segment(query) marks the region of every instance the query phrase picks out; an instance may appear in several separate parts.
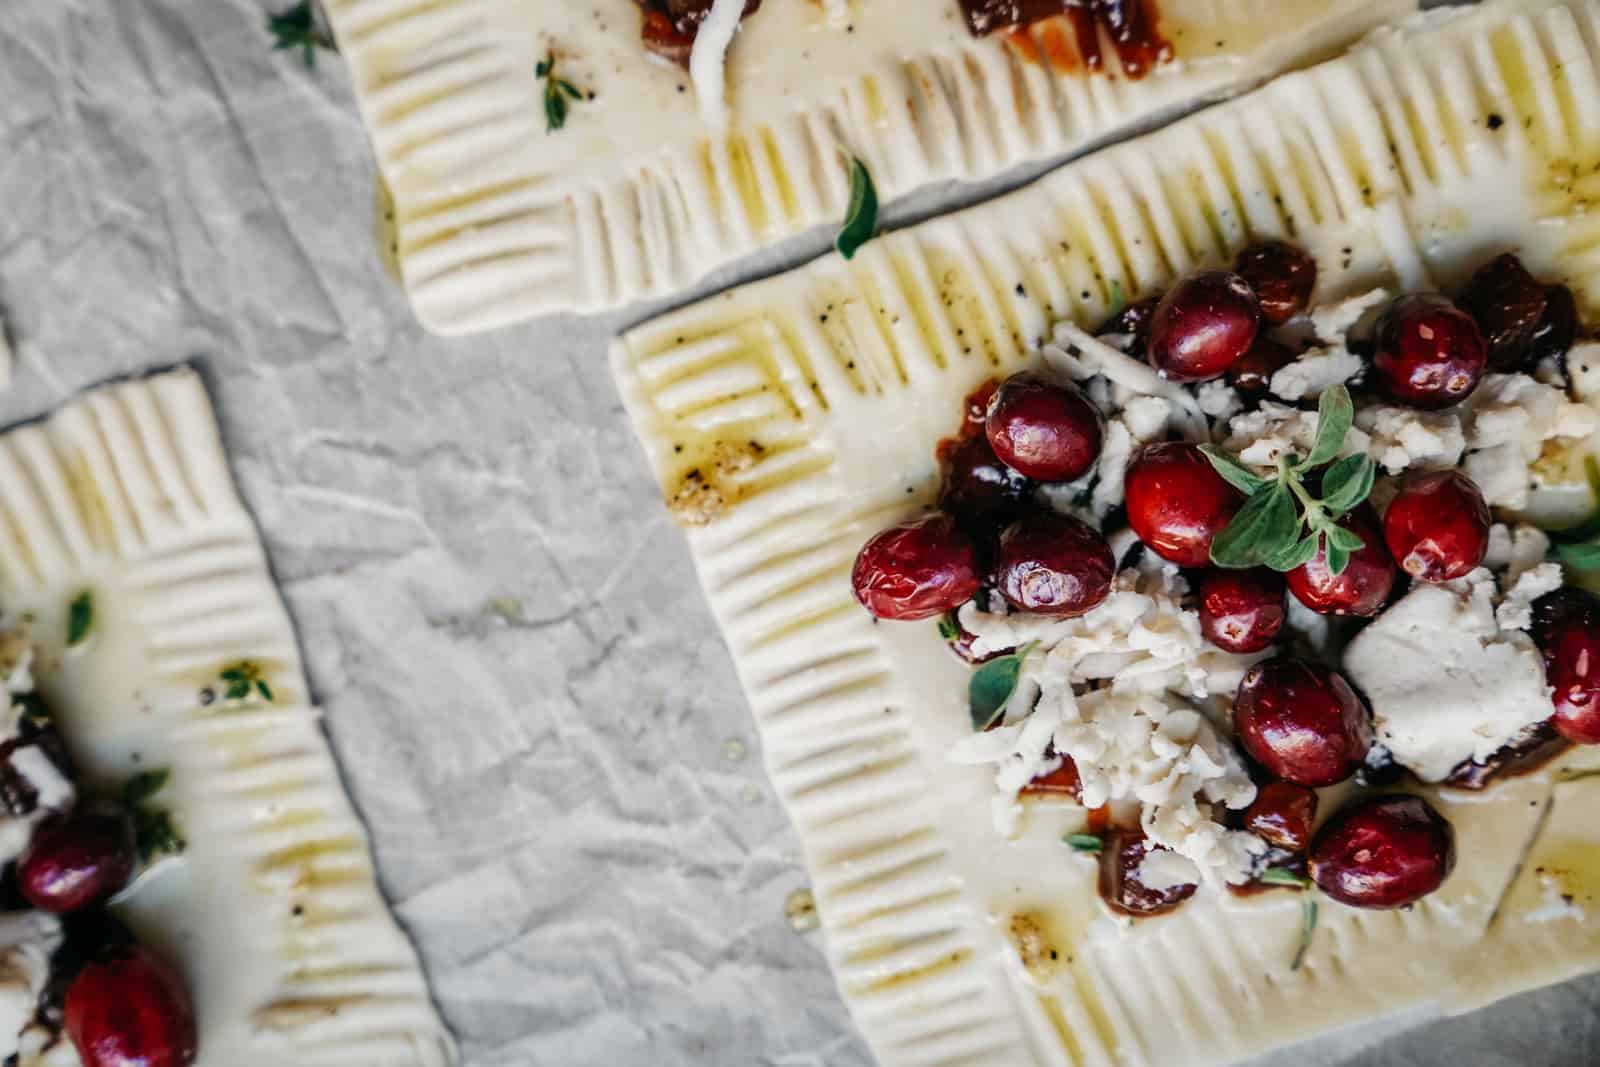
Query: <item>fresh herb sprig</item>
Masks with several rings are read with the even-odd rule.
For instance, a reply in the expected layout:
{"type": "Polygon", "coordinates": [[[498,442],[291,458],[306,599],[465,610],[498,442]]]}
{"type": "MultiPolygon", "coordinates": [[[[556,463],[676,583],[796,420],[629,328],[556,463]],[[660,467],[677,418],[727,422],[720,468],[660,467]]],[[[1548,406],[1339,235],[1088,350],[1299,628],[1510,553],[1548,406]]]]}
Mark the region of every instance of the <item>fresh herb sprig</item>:
{"type": "Polygon", "coordinates": [[[1104,839],[1099,835],[1088,833],[1069,833],[1063,839],[1075,852],[1092,855],[1097,855],[1104,851],[1104,839]]]}
{"type": "Polygon", "coordinates": [[[1310,455],[1303,458],[1290,454],[1278,457],[1276,474],[1263,478],[1223,450],[1207,444],[1200,447],[1221,477],[1249,496],[1245,504],[1212,544],[1211,559],[1223,568],[1242,569],[1265,566],[1284,573],[1307,563],[1323,549],[1329,573],[1339,575],[1346,569],[1351,554],[1365,547],[1362,537],[1340,525],[1338,520],[1367,499],[1373,487],[1377,470],[1369,456],[1351,456],[1337,459],[1353,422],[1354,407],[1347,389],[1341,384],[1324,391],[1319,402],[1318,432],[1310,455]],[[1322,467],[1320,497],[1314,496],[1306,483],[1309,475],[1322,467]]]}
{"type": "Polygon", "coordinates": [[[267,28],[275,37],[274,50],[303,49],[304,62],[308,68],[314,68],[317,48],[337,51],[336,43],[319,23],[311,0],[302,1],[281,12],[268,16],[267,28]]]}
{"type": "Polygon", "coordinates": [[[851,176],[851,194],[845,221],[836,238],[835,245],[838,252],[846,260],[852,259],[858,250],[875,236],[878,228],[879,200],[873,179],[865,164],[858,158],[852,156],[849,161],[851,176]]]}
{"type": "Polygon", "coordinates": [[[969,700],[972,724],[975,731],[982,732],[991,728],[1001,717],[1017,686],[1023,661],[1039,642],[1032,642],[1012,653],[987,662],[974,672],[969,682],[969,700]]]}
{"type": "Polygon", "coordinates": [[[254,662],[244,661],[227,666],[218,675],[225,684],[224,695],[227,700],[242,701],[250,697],[253,691],[270,704],[274,699],[274,693],[263,676],[262,668],[254,662]]]}
{"type": "Polygon", "coordinates": [[[582,101],[585,94],[571,82],[557,74],[555,69],[556,59],[553,51],[535,67],[538,79],[545,81],[544,106],[547,123],[547,132],[553,132],[564,128],[569,114],[569,101],[582,101]]]}
{"type": "Polygon", "coordinates": [[[72,647],[81,644],[88,636],[94,621],[94,605],[92,593],[86,590],[75,596],[69,605],[67,627],[67,646],[72,647]]]}
{"type": "Polygon", "coordinates": [[[186,846],[167,809],[153,806],[150,802],[164,789],[170,779],[170,772],[164,769],[140,773],[129,779],[122,787],[120,800],[133,819],[138,850],[143,861],[149,863],[158,856],[181,853],[186,846]]]}

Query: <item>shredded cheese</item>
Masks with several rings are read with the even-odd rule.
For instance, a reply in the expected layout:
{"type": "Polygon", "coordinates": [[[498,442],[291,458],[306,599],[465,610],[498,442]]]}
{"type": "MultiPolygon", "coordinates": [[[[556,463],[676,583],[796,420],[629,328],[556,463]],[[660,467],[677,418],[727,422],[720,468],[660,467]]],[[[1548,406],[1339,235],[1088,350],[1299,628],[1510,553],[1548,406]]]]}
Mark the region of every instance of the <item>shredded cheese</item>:
{"type": "Polygon", "coordinates": [[[698,30],[690,59],[690,72],[704,120],[713,131],[722,132],[728,123],[728,110],[726,98],[726,64],[728,51],[741,22],[746,0],[714,0],[713,6],[698,30]]]}

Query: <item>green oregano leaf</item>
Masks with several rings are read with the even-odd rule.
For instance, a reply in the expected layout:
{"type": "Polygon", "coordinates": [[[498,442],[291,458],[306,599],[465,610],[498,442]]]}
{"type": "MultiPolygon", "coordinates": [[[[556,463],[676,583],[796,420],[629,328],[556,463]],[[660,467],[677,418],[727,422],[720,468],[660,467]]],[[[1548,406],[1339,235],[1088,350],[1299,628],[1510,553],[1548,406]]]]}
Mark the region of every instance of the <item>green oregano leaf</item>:
{"type": "Polygon", "coordinates": [[[858,250],[875,236],[878,226],[879,201],[873,180],[864,162],[852,156],[850,160],[851,170],[851,195],[845,221],[836,238],[835,246],[840,255],[847,260],[852,259],[858,250]]]}
{"type": "Polygon", "coordinates": [[[972,725],[977,732],[986,731],[999,719],[1016,688],[1023,662],[1038,642],[1033,642],[1010,654],[985,663],[974,672],[969,683],[969,701],[972,725]]]}
{"type": "Polygon", "coordinates": [[[309,68],[315,67],[316,48],[323,48],[333,51],[337,50],[334,40],[319,27],[311,0],[302,0],[285,10],[268,16],[267,27],[275,39],[274,50],[302,49],[305,65],[309,68]]]}
{"type": "Polygon", "coordinates": [[[1258,567],[1298,539],[1300,521],[1291,491],[1280,482],[1264,487],[1249,499],[1226,528],[1215,537],[1211,549],[1212,560],[1219,566],[1234,569],[1258,567]]]}
{"type": "Polygon", "coordinates": [[[137,807],[160,793],[170,779],[170,771],[165,769],[137,773],[125,783],[121,792],[122,803],[129,808],[137,807]]]}
{"type": "Polygon", "coordinates": [[[1087,854],[1098,854],[1102,852],[1104,846],[1103,839],[1098,835],[1087,833],[1072,833],[1066,835],[1063,839],[1074,851],[1087,854]]]}
{"type": "Polygon", "coordinates": [[[581,101],[585,96],[575,85],[555,73],[556,60],[553,51],[536,65],[536,78],[545,82],[544,93],[544,108],[547,121],[547,134],[564,128],[569,112],[569,101],[581,101]]]}
{"type": "Polygon", "coordinates": [[[1306,877],[1286,868],[1269,868],[1260,875],[1260,882],[1267,885],[1290,886],[1302,889],[1309,888],[1311,883],[1306,877]]]}
{"type": "Polygon", "coordinates": [[[94,619],[94,605],[91,591],[82,591],[70,602],[68,614],[67,633],[67,645],[71,647],[82,643],[88,635],[92,627],[94,619]]]}
{"type": "Polygon", "coordinates": [[[1368,498],[1375,483],[1376,467],[1370,457],[1361,455],[1341,458],[1327,468],[1322,479],[1322,505],[1330,516],[1336,518],[1350,511],[1368,498]]]}
{"type": "Polygon", "coordinates": [[[1332,524],[1328,524],[1323,528],[1322,532],[1330,545],[1349,553],[1357,552],[1366,546],[1361,536],[1346,528],[1332,524]]]}
{"type": "Polygon", "coordinates": [[[1336,577],[1342,574],[1348,566],[1350,555],[1350,551],[1328,542],[1325,547],[1325,564],[1330,574],[1336,577]]]}
{"type": "Polygon", "coordinates": [[[1600,543],[1589,541],[1584,543],[1571,544],[1559,543],[1554,546],[1556,555],[1562,563],[1580,572],[1600,570],[1600,543]]]}
{"type": "Polygon", "coordinates": [[[187,846],[166,810],[141,807],[133,810],[137,848],[142,860],[148,863],[162,855],[180,853],[187,846]]]}
{"type": "Polygon", "coordinates": [[[1260,477],[1233,456],[1214,445],[1206,444],[1199,447],[1218,474],[1231,485],[1248,495],[1253,495],[1268,483],[1267,479],[1260,477]]]}
{"type": "Polygon", "coordinates": [[[1274,571],[1285,572],[1294,570],[1308,562],[1317,554],[1321,538],[1315,532],[1306,535],[1282,551],[1268,558],[1264,563],[1274,571]]]}
{"type": "Polygon", "coordinates": [[[957,639],[961,633],[954,614],[946,614],[938,620],[938,631],[942,639],[948,642],[957,639]]]}
{"type": "Polygon", "coordinates": [[[1345,439],[1353,423],[1354,412],[1353,403],[1346,387],[1340,384],[1324,391],[1320,397],[1318,411],[1319,418],[1317,438],[1311,454],[1296,466],[1301,471],[1313,469],[1337,457],[1344,444],[1345,439]]]}
{"type": "Polygon", "coordinates": [[[1109,317],[1114,318],[1122,313],[1126,306],[1123,289],[1119,279],[1112,279],[1109,284],[1110,292],[1110,304],[1109,317]]]}
{"type": "Polygon", "coordinates": [[[1301,936],[1298,948],[1291,964],[1291,971],[1298,971],[1302,965],[1311,945],[1318,922],[1318,903],[1314,895],[1307,893],[1302,902],[1302,915],[1301,936]]]}

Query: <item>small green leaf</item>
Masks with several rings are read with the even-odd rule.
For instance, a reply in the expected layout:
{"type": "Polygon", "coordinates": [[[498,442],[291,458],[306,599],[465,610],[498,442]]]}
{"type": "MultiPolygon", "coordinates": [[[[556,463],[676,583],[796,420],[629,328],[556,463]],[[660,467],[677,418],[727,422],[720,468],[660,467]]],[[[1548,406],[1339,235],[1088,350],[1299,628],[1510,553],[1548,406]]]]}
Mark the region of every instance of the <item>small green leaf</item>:
{"type": "Polygon", "coordinates": [[[1323,506],[1330,516],[1336,518],[1351,510],[1366,500],[1370,494],[1375,483],[1376,467],[1369,456],[1359,455],[1341,458],[1328,467],[1323,476],[1321,489],[1323,506]]]}
{"type": "Polygon", "coordinates": [[[83,642],[91,630],[94,619],[94,607],[91,591],[82,591],[70,603],[69,608],[67,634],[67,644],[70,648],[83,642]]]}
{"type": "Polygon", "coordinates": [[[247,673],[243,667],[236,666],[227,668],[220,672],[220,679],[232,682],[247,681],[248,677],[247,673]]]}
{"type": "Polygon", "coordinates": [[[938,631],[942,639],[948,642],[955,640],[960,636],[960,628],[953,614],[946,614],[938,620],[938,631]]]}
{"type": "Polygon", "coordinates": [[[315,67],[315,49],[322,48],[337,52],[335,41],[319,27],[311,0],[301,0],[288,9],[268,16],[267,27],[275,39],[274,50],[303,49],[306,67],[315,67]]]}
{"type": "Polygon", "coordinates": [[[170,771],[165,769],[140,773],[132,777],[124,784],[121,795],[122,803],[129,808],[137,807],[157,795],[166,785],[170,778],[170,771]]]}
{"type": "Polygon", "coordinates": [[[1320,541],[1319,534],[1309,533],[1281,552],[1273,555],[1265,561],[1265,565],[1276,571],[1285,572],[1294,570],[1308,562],[1316,555],[1320,541]]]}
{"type": "Polygon", "coordinates": [[[1119,279],[1111,279],[1110,284],[1111,301],[1110,306],[1110,317],[1119,316],[1126,306],[1122,286],[1119,279]]]}
{"type": "Polygon", "coordinates": [[[1302,901],[1302,925],[1300,942],[1291,965],[1291,970],[1296,971],[1300,969],[1310,948],[1318,922],[1318,903],[1314,895],[1308,893],[1302,901]]]}
{"type": "Polygon", "coordinates": [[[1354,553],[1365,547],[1365,543],[1361,536],[1353,531],[1341,526],[1331,524],[1324,526],[1323,533],[1330,544],[1347,552],[1354,553]]]}
{"type": "Polygon", "coordinates": [[[553,53],[549,53],[546,58],[536,65],[536,77],[546,82],[544,92],[544,107],[548,133],[564,128],[569,114],[569,101],[581,101],[584,97],[582,91],[569,81],[556,75],[555,71],[556,61],[553,53]]]}
{"type": "Polygon", "coordinates": [[[1600,570],[1600,543],[1589,541],[1584,543],[1570,544],[1555,544],[1555,551],[1561,562],[1577,571],[1584,572],[1600,570]]]}
{"type": "Polygon", "coordinates": [[[547,77],[553,68],[553,60],[548,58],[540,61],[536,64],[536,76],[540,79],[547,77]]]}
{"type": "Polygon", "coordinates": [[[1213,445],[1206,444],[1199,447],[1201,451],[1221,477],[1235,487],[1248,495],[1253,495],[1269,482],[1257,475],[1232,455],[1213,445]]]}
{"type": "Polygon", "coordinates": [[[240,679],[229,683],[225,694],[227,699],[234,700],[242,700],[249,696],[251,685],[248,680],[240,679]]]}
{"type": "Polygon", "coordinates": [[[1300,522],[1290,490],[1282,483],[1273,483],[1250,498],[1227,527],[1215,537],[1211,549],[1211,559],[1219,566],[1232,569],[1244,569],[1262,565],[1268,559],[1292,546],[1298,535],[1300,522]]]}
{"type": "Polygon", "coordinates": [[[1074,851],[1089,854],[1100,854],[1103,850],[1103,839],[1098,835],[1087,833],[1072,833],[1067,835],[1063,839],[1074,851]]]}
{"type": "Polygon", "coordinates": [[[255,684],[257,690],[263,699],[270,703],[274,700],[273,692],[267,683],[263,680],[257,680],[255,684]]]}
{"type": "Polygon", "coordinates": [[[1337,457],[1343,446],[1345,438],[1353,423],[1354,409],[1349,393],[1345,386],[1341,384],[1326,390],[1321,394],[1318,411],[1319,416],[1317,437],[1312,453],[1296,466],[1303,471],[1313,469],[1337,457]]]}
{"type": "Polygon", "coordinates": [[[1283,868],[1269,868],[1262,873],[1259,880],[1265,885],[1291,886],[1302,889],[1309,888],[1310,884],[1309,879],[1291,870],[1283,868]]]}
{"type": "Polygon", "coordinates": [[[1342,574],[1348,566],[1351,551],[1330,543],[1325,546],[1325,563],[1330,574],[1336,577],[1342,574]]]}
{"type": "Polygon", "coordinates": [[[559,79],[556,83],[561,91],[574,100],[581,100],[583,97],[581,91],[571,83],[563,79],[559,79]]]}
{"type": "Polygon", "coordinates": [[[844,224],[837,236],[835,246],[840,255],[847,260],[852,259],[858,250],[875,236],[878,226],[879,201],[873,180],[865,164],[859,158],[851,157],[851,196],[844,224]]]}
{"type": "Polygon", "coordinates": [[[999,719],[1016,688],[1023,662],[1037,642],[1023,647],[1016,652],[996,659],[982,665],[972,676],[969,683],[969,703],[972,723],[975,731],[982,732],[988,729],[999,719]]]}
{"type": "Polygon", "coordinates": [[[183,851],[185,845],[167,810],[142,807],[133,810],[137,847],[143,861],[147,863],[164,854],[176,854],[183,851]]]}

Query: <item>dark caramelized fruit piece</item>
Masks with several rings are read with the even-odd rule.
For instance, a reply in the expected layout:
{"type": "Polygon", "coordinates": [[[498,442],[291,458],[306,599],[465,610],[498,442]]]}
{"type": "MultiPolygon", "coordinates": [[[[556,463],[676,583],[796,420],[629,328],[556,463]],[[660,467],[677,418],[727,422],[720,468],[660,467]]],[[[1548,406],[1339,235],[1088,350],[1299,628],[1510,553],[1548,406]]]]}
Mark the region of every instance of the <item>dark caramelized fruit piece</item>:
{"type": "MultiPolygon", "coordinates": [[[[699,28],[713,6],[714,0],[635,0],[643,15],[642,38],[647,50],[672,62],[687,67],[699,28]]],[[[742,18],[747,18],[759,9],[762,0],[747,0],[742,18]]]]}
{"type": "Polygon", "coordinates": [[[1183,441],[1146,446],[1136,454],[1126,473],[1126,508],[1130,527],[1145,545],[1166,560],[1189,568],[1209,565],[1211,542],[1231,521],[1243,503],[1244,495],[1223,479],[1196,445],[1183,441]]]}
{"type": "Polygon", "coordinates": [[[1312,789],[1287,782],[1269,782],[1260,788],[1256,799],[1246,811],[1244,819],[1246,829],[1267,841],[1272,847],[1292,853],[1303,853],[1310,843],[1318,805],[1318,796],[1312,789]]]}
{"type": "Polygon", "coordinates": [[[1316,836],[1310,856],[1310,872],[1318,887],[1332,898],[1355,908],[1390,909],[1408,906],[1439,888],[1452,870],[1455,858],[1454,837],[1450,824],[1419,796],[1390,796],[1364,800],[1335,814],[1316,836]]]}
{"type": "Polygon", "coordinates": [[[1139,869],[1146,855],[1159,847],[1148,843],[1141,830],[1110,830],[1104,835],[1099,868],[1099,888],[1101,896],[1114,911],[1137,917],[1152,916],[1173,910],[1196,892],[1197,885],[1189,884],[1158,890],[1148,887],[1140,880],[1139,869]]]}
{"type": "MultiPolygon", "coordinates": [[[[1068,796],[1075,800],[1081,797],[1081,779],[1074,761],[1069,757],[1062,757],[1063,762],[1057,769],[1037,777],[1022,789],[1024,795],[1049,796],[1068,796]]],[[[1054,756],[1053,745],[1048,755],[1054,756]]]]}
{"type": "Polygon", "coordinates": [[[995,587],[1012,606],[1022,611],[1057,617],[1075,617],[1090,611],[1106,599],[1115,577],[1115,561],[1107,540],[1096,530],[1074,517],[1042,511],[1014,522],[1000,536],[994,576],[995,587]]]}
{"type": "Polygon", "coordinates": [[[1315,259],[1303,249],[1279,240],[1267,240],[1254,243],[1242,250],[1235,262],[1234,270],[1256,293],[1263,321],[1270,326],[1279,326],[1308,309],[1317,278],[1317,265],[1315,259]]]}
{"type": "Polygon", "coordinates": [[[1500,372],[1513,372],[1525,369],[1531,364],[1534,335],[1544,317],[1548,301],[1547,287],[1536,280],[1515,255],[1508,253],[1497,257],[1475,272],[1461,296],[1460,306],[1477,322],[1487,349],[1490,369],[1500,372]]]}
{"type": "Polygon", "coordinates": [[[852,586],[857,599],[874,617],[891,620],[914,620],[930,618],[952,611],[976,595],[980,587],[978,550],[970,537],[947,515],[932,514],[889,528],[868,541],[857,556],[852,572],[852,586]]]}
{"type": "Polygon", "coordinates": [[[1077,53],[1085,69],[1096,71],[1104,66],[1099,37],[1103,29],[1116,51],[1124,76],[1136,80],[1173,56],[1171,44],[1160,34],[1158,7],[1155,0],[960,0],[970,33],[979,37],[1003,30],[1021,29],[1053,16],[1064,16],[1074,38],[1077,53]]]}
{"type": "Polygon", "coordinates": [[[1003,524],[1027,511],[1034,485],[1031,480],[1009,467],[998,458],[984,433],[980,432],[954,443],[944,454],[944,479],[939,506],[974,527],[991,527],[1003,524]]]}
{"type": "Polygon", "coordinates": [[[1320,664],[1282,656],[1254,666],[1245,675],[1238,690],[1233,715],[1236,737],[1249,755],[1276,777],[1293,784],[1315,788],[1336,784],[1352,776],[1362,764],[1372,744],[1373,732],[1368,709],[1342,675],[1320,664]]]}
{"type": "Polygon", "coordinates": [[[1296,353],[1286,346],[1265,336],[1259,336],[1248,352],[1228,370],[1227,380],[1246,399],[1259,399],[1269,393],[1271,381],[1276,372],[1296,360],[1296,353]]]}

